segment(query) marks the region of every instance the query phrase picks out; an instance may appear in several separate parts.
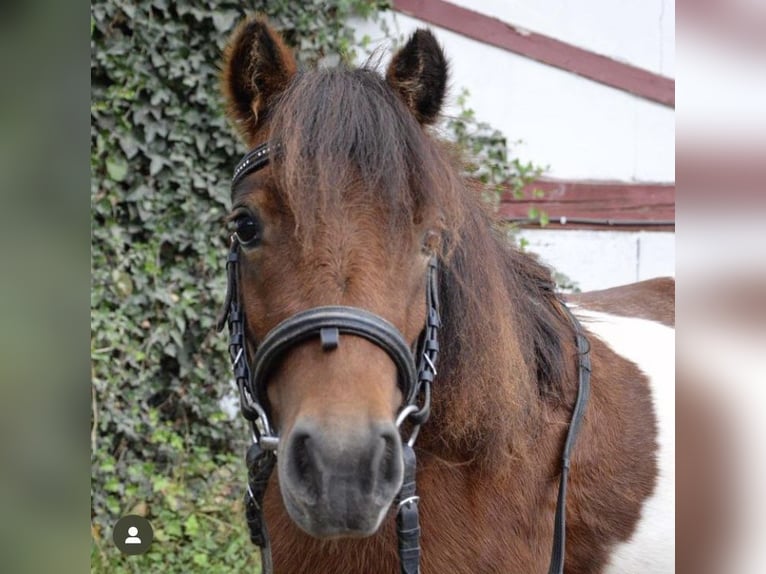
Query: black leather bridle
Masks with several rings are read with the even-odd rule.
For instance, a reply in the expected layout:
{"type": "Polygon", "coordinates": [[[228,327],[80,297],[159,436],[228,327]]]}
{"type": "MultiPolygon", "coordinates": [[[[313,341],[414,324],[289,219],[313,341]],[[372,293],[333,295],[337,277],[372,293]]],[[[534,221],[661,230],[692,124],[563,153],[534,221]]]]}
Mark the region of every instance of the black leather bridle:
{"type": "MultiPolygon", "coordinates": [[[[246,515],[251,541],[260,548],[263,574],[273,574],[269,537],[263,514],[263,500],[270,475],[275,465],[279,436],[270,424],[266,389],[271,367],[292,348],[309,339],[318,338],[324,352],[331,352],[339,346],[341,334],[365,338],[385,351],[397,367],[398,382],[404,400],[395,421],[398,428],[407,420],[411,427],[409,438],[402,445],[404,472],[403,484],[396,498],[398,544],[401,574],[419,574],[420,533],[416,487],[416,456],[413,448],[420,427],[430,415],[431,393],[439,353],[438,332],[440,325],[438,287],[439,273],[437,256],[430,255],[426,276],[426,320],[414,352],[397,328],[385,319],[365,309],[345,306],[327,306],[311,308],[289,317],[269,331],[255,346],[254,356],[250,358],[246,336],[246,326],[239,279],[240,240],[234,232],[226,264],[228,280],[226,298],[217,323],[219,332],[226,323],[229,329],[229,352],[239,393],[242,414],[251,424],[253,441],[247,452],[248,488],[245,497],[246,515]]],[[[566,306],[561,305],[574,325],[579,356],[579,389],[562,457],[562,469],[554,528],[554,539],[549,574],[562,574],[564,561],[566,488],[570,456],[588,398],[590,369],[589,346],[578,322],[566,306]]],[[[266,167],[275,149],[267,142],[248,152],[236,166],[232,181],[232,188],[248,175],[266,167]]]]}

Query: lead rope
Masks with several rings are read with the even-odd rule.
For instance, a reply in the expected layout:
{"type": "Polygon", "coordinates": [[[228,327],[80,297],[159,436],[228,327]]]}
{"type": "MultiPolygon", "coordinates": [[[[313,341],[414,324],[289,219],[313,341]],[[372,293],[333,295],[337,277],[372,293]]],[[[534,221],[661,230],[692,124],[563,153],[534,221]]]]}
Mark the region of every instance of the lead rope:
{"type": "Polygon", "coordinates": [[[563,574],[565,555],[566,531],[566,507],[567,485],[570,466],[570,456],[576,440],[590,392],[590,376],[591,372],[590,345],[588,340],[583,333],[579,322],[566,305],[562,303],[563,308],[574,326],[577,349],[579,360],[579,376],[578,391],[562,455],[562,468],[554,524],[554,536],[550,563],[548,574],[563,574]]]}

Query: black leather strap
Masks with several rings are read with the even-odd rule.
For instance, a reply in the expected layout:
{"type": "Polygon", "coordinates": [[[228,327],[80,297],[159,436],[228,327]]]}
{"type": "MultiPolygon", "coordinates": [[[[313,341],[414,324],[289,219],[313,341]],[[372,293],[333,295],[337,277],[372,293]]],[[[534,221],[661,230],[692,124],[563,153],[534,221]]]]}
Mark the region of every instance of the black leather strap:
{"type": "Polygon", "coordinates": [[[263,168],[269,163],[272,150],[271,144],[267,142],[249,151],[240,161],[235,168],[231,184],[232,189],[245,177],[250,174],[263,168]]]}
{"type": "Polygon", "coordinates": [[[426,281],[426,307],[427,311],[426,324],[419,340],[416,355],[418,362],[418,368],[417,389],[413,395],[413,399],[422,394],[419,409],[408,417],[413,424],[418,426],[424,424],[430,416],[431,386],[437,374],[436,368],[440,350],[438,339],[438,332],[441,326],[441,320],[439,309],[438,283],[439,279],[438,266],[438,259],[434,255],[429,259],[426,281]]]}
{"type": "Polygon", "coordinates": [[[404,475],[402,487],[395,501],[398,507],[396,520],[397,524],[398,544],[401,574],[418,574],[420,550],[419,541],[420,535],[418,503],[419,499],[416,495],[416,457],[413,447],[405,442],[402,446],[404,469],[404,475]]]}
{"type": "Polygon", "coordinates": [[[331,328],[342,334],[349,334],[367,339],[387,352],[395,364],[399,375],[399,383],[405,398],[405,404],[409,404],[416,387],[416,376],[413,356],[404,338],[396,327],[381,317],[361,308],[341,306],[324,306],[314,308],[295,314],[273,328],[260,343],[252,363],[251,382],[251,390],[258,398],[262,405],[266,404],[265,388],[270,368],[283,353],[301,342],[313,337],[320,337],[324,348],[331,349],[339,344],[333,337],[332,331],[323,331],[331,328]]]}
{"type": "Polygon", "coordinates": [[[245,511],[251,542],[260,547],[261,559],[261,574],[272,574],[273,568],[270,546],[270,540],[263,513],[263,501],[269,478],[276,462],[276,454],[271,450],[265,450],[256,442],[249,447],[246,457],[246,464],[248,471],[248,490],[245,495],[245,511]]]}
{"type": "Polygon", "coordinates": [[[578,391],[562,455],[562,466],[556,510],[554,521],[554,537],[548,574],[563,574],[566,547],[566,507],[567,485],[570,466],[570,457],[580,428],[590,392],[590,381],[591,367],[589,342],[583,333],[579,322],[563,302],[562,306],[574,327],[579,363],[579,374],[578,391]]]}

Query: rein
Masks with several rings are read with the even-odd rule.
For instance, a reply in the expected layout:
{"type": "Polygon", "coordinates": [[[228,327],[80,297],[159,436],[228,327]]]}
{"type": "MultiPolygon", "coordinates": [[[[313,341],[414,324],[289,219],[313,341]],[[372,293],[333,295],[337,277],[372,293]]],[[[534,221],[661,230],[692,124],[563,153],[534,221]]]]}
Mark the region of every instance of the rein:
{"type": "MultiPolygon", "coordinates": [[[[239,281],[241,242],[234,232],[227,260],[227,294],[216,325],[220,332],[227,323],[229,332],[229,353],[239,394],[242,415],[251,425],[252,443],[247,452],[248,485],[245,497],[245,512],[251,541],[260,548],[262,574],[273,574],[270,540],[263,513],[263,500],[270,476],[276,463],[279,435],[270,424],[266,389],[271,366],[294,346],[317,337],[324,352],[331,352],[339,347],[341,334],[365,338],[385,351],[397,367],[398,381],[404,400],[396,419],[397,429],[408,419],[412,425],[409,437],[402,445],[404,472],[403,484],[396,498],[398,547],[401,574],[418,574],[420,554],[419,498],[416,494],[416,459],[414,444],[420,428],[430,415],[431,386],[437,373],[436,367],[439,351],[438,330],[441,326],[438,291],[439,270],[437,256],[430,256],[426,278],[426,322],[413,351],[398,329],[384,318],[362,308],[343,306],[325,306],[308,309],[289,317],[269,331],[262,341],[249,345],[256,350],[251,358],[246,336],[246,325],[239,281]]],[[[566,529],[565,524],[566,490],[571,454],[588,398],[590,369],[589,346],[578,321],[566,306],[561,304],[574,326],[579,357],[579,389],[562,456],[562,468],[554,527],[554,537],[549,574],[563,574],[566,529]]],[[[248,152],[236,166],[231,184],[232,188],[248,175],[266,167],[275,148],[267,142],[248,152]]]]}

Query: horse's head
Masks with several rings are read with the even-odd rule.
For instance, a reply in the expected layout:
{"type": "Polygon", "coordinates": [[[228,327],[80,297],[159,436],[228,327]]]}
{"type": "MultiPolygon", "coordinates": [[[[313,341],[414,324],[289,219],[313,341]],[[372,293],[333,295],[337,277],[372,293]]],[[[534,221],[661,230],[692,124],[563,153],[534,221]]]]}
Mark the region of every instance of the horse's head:
{"type": "MultiPolygon", "coordinates": [[[[416,343],[425,323],[427,262],[442,238],[446,213],[432,194],[454,188],[454,172],[423,128],[437,119],[443,101],[447,77],[446,59],[431,33],[419,30],[393,58],[384,78],[369,69],[298,71],[294,58],[275,33],[260,19],[244,22],[233,35],[225,56],[222,84],[230,118],[250,148],[270,141],[273,155],[268,166],[242,179],[233,187],[231,220],[241,244],[239,282],[249,342],[262,341],[276,325],[302,311],[323,306],[347,306],[369,311],[395,325],[408,346],[416,343]]],[[[375,532],[402,483],[402,446],[395,420],[404,400],[394,361],[385,349],[364,337],[345,334],[331,353],[317,336],[290,345],[269,368],[262,399],[281,437],[278,453],[279,485],[288,513],[301,528],[316,537],[365,536],[375,532]]]]}

